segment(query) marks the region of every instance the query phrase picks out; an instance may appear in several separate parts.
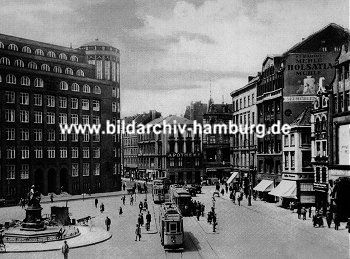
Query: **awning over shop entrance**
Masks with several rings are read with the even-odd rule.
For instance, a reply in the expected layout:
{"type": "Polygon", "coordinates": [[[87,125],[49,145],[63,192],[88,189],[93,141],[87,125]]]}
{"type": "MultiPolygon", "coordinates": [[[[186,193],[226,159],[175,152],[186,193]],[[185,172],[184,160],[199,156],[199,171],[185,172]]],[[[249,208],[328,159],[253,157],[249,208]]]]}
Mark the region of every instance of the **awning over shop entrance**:
{"type": "Polygon", "coordinates": [[[286,198],[295,198],[296,200],[296,182],[294,181],[286,180],[282,180],[279,185],[272,190],[269,194],[274,196],[286,198]]]}
{"type": "Polygon", "coordinates": [[[273,181],[269,180],[261,180],[259,184],[254,187],[253,190],[261,192],[270,192],[273,188],[273,181]]]}
{"type": "Polygon", "coordinates": [[[233,179],[237,177],[238,173],[239,172],[232,172],[231,175],[227,181],[227,184],[230,184],[233,180],[233,179]]]}

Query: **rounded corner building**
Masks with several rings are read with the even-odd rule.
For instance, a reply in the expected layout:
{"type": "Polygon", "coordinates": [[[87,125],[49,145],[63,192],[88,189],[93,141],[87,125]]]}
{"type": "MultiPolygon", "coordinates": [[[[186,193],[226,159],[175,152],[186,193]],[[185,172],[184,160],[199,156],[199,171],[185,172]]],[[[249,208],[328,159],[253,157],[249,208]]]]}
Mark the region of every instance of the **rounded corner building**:
{"type": "Polygon", "coordinates": [[[0,152],[0,199],[16,201],[27,193],[33,184],[44,194],[66,192],[70,194],[75,194],[116,191],[121,189],[121,144],[119,134],[110,135],[104,134],[61,134],[59,124],[101,125],[103,131],[107,120],[116,123],[120,118],[120,54],[119,50],[104,42],[97,40],[84,44],[80,48],[76,49],[0,34],[0,131],[1,135],[0,152]]]}

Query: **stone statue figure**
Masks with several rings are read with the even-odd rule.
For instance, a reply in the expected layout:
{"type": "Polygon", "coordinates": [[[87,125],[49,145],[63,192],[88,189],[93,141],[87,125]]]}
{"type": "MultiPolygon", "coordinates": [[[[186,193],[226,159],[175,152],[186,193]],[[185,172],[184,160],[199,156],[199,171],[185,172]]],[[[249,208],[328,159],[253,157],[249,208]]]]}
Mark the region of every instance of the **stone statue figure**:
{"type": "Polygon", "coordinates": [[[30,190],[28,194],[28,206],[31,206],[36,208],[40,207],[40,201],[41,199],[40,194],[38,190],[37,191],[34,185],[33,185],[30,190]]]}

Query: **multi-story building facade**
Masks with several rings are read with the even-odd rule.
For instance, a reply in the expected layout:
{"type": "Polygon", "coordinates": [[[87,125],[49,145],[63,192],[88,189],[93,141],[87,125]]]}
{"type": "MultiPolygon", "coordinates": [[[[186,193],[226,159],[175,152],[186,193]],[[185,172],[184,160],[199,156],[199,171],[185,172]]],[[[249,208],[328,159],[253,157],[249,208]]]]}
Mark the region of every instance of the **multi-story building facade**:
{"type": "Polygon", "coordinates": [[[203,122],[203,116],[207,111],[207,104],[203,103],[200,101],[197,102],[191,102],[191,104],[190,105],[186,107],[186,111],[185,112],[184,117],[190,120],[196,120],[198,124],[203,122]]]}
{"type": "MultiPolygon", "coordinates": [[[[229,132],[223,133],[219,133],[205,134],[203,131],[203,164],[205,172],[204,176],[208,178],[216,178],[221,179],[229,177],[232,170],[232,167],[230,161],[230,136],[229,132]]],[[[208,111],[204,116],[204,123],[209,124],[213,127],[214,124],[223,124],[228,125],[230,120],[232,120],[233,104],[213,104],[210,98],[209,104],[208,111]]]]}
{"type": "MultiPolygon", "coordinates": [[[[263,63],[261,79],[257,89],[257,104],[259,123],[264,123],[268,126],[279,121],[281,124],[293,122],[302,111],[311,106],[315,98],[317,89],[320,84],[329,85],[332,81],[334,77],[334,65],[342,44],[347,40],[348,32],[343,28],[335,24],[330,24],[319,31],[311,35],[291,48],[282,55],[267,57],[263,63]]],[[[258,140],[258,173],[257,178],[262,179],[273,180],[275,187],[282,179],[282,144],[281,135],[270,135],[258,140]]]]}
{"type": "Polygon", "coordinates": [[[330,186],[333,187],[331,198],[331,202],[335,213],[339,215],[342,220],[346,220],[350,215],[350,143],[350,78],[349,74],[350,68],[350,40],[348,36],[348,42],[342,46],[342,50],[338,59],[336,66],[336,72],[333,84],[333,89],[330,100],[330,125],[331,135],[329,149],[329,160],[330,158],[329,172],[330,186]]]}
{"type": "Polygon", "coordinates": [[[329,158],[328,153],[329,139],[330,135],[329,128],[329,97],[331,90],[325,90],[330,88],[329,87],[323,86],[319,86],[317,93],[316,99],[314,102],[311,112],[311,138],[312,158],[312,162],[314,173],[314,180],[315,202],[317,208],[323,208],[323,211],[326,212],[327,207],[330,202],[329,198],[330,196],[329,180],[328,171],[329,158]]]}
{"type": "MultiPolygon", "coordinates": [[[[193,131],[187,131],[185,136],[178,132],[170,132],[168,131],[161,134],[156,134],[152,133],[147,135],[141,135],[139,143],[140,152],[139,156],[140,164],[150,179],[154,179],[162,177],[167,177],[173,183],[200,183],[202,175],[202,161],[201,138],[200,134],[194,134],[193,131]]],[[[163,121],[168,125],[172,125],[177,124],[181,126],[186,125],[187,128],[191,128],[194,125],[192,121],[182,117],[171,115],[165,118],[161,117],[150,122],[151,125],[163,125],[163,121]]],[[[158,129],[162,130],[162,126],[158,129]]]]}
{"type": "MultiPolygon", "coordinates": [[[[257,161],[256,157],[257,147],[257,138],[255,133],[250,134],[238,134],[231,136],[230,142],[231,154],[231,163],[233,166],[233,171],[238,172],[240,177],[242,180],[246,189],[251,185],[255,186],[256,184],[255,178],[257,161]]],[[[259,80],[259,76],[252,77],[248,76],[248,84],[243,87],[231,92],[233,107],[233,122],[237,125],[249,126],[257,124],[257,108],[256,104],[257,88],[257,84],[259,80]]]]}
{"type": "Polygon", "coordinates": [[[16,37],[0,34],[0,93],[2,100],[0,104],[1,157],[0,162],[0,196],[13,199],[22,196],[28,192],[31,185],[37,185],[43,194],[65,191],[75,195],[84,192],[96,192],[120,190],[120,143],[118,135],[61,134],[59,124],[103,124],[108,120],[119,119],[120,100],[119,95],[120,90],[117,66],[119,67],[119,50],[107,44],[98,41],[83,46],[79,49],[74,49],[16,37]],[[100,52],[100,48],[104,48],[103,53],[111,58],[111,66],[103,68],[105,75],[97,76],[99,68],[88,61],[94,53],[100,52]],[[110,76],[105,78],[108,68],[110,76]],[[92,49],[88,56],[86,49],[92,49]]]}

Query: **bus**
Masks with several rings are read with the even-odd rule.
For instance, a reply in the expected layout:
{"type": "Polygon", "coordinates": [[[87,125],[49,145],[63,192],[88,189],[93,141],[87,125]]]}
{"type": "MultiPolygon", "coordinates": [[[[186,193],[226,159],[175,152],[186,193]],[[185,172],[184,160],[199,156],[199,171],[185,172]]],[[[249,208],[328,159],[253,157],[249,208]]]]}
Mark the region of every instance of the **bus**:
{"type": "Polygon", "coordinates": [[[183,249],[184,240],[183,219],[181,214],[175,204],[168,202],[161,206],[159,215],[160,231],[161,243],[165,250],[175,250],[183,249]]]}
{"type": "Polygon", "coordinates": [[[189,192],[185,189],[181,187],[173,185],[171,186],[170,187],[170,201],[174,203],[177,207],[182,215],[183,216],[192,216],[192,197],[189,192]]]}

